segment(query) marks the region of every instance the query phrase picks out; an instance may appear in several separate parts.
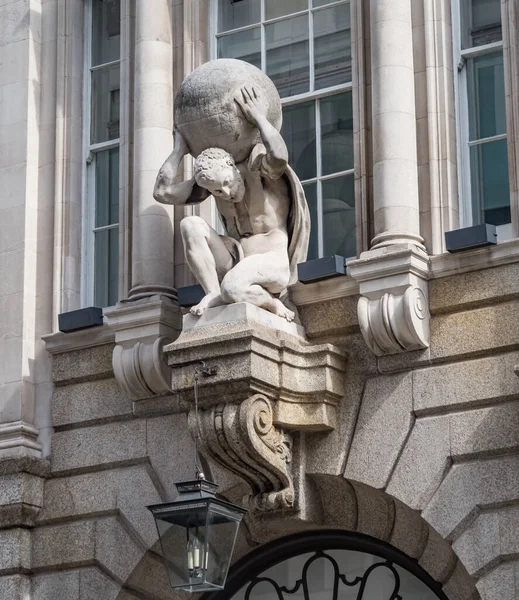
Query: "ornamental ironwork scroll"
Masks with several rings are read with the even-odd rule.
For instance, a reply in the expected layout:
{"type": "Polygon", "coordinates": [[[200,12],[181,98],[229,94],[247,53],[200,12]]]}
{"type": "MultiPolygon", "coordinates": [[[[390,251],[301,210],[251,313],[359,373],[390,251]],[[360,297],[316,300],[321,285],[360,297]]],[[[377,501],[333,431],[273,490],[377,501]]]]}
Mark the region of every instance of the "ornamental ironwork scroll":
{"type": "MultiPolygon", "coordinates": [[[[264,576],[259,576],[252,579],[245,590],[244,600],[254,600],[254,591],[257,586],[266,584],[272,587],[272,599],[283,600],[289,600],[293,597],[301,598],[301,591],[305,600],[312,600],[312,594],[310,590],[309,570],[312,564],[318,560],[323,559],[327,560],[332,567],[333,573],[330,600],[339,600],[342,585],[356,591],[356,600],[369,600],[369,596],[366,592],[366,588],[372,580],[373,576],[383,570],[387,570],[393,576],[394,584],[387,591],[387,596],[383,596],[388,600],[403,600],[400,594],[400,577],[394,565],[391,561],[383,559],[369,566],[365,571],[363,575],[348,579],[346,575],[341,573],[337,561],[323,550],[317,550],[303,565],[301,577],[292,588],[280,584],[270,577],[264,576]]],[[[266,593],[263,589],[262,596],[266,593]]]]}

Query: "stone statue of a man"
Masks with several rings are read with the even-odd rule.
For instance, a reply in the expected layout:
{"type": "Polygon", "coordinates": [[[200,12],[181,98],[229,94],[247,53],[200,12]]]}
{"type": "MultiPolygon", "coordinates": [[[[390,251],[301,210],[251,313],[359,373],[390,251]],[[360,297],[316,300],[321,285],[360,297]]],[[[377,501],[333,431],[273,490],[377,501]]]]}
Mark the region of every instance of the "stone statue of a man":
{"type": "Polygon", "coordinates": [[[175,128],[175,148],[158,173],[154,194],[155,199],[164,204],[185,205],[202,202],[212,194],[228,235],[220,235],[200,217],[192,216],[183,219],[180,226],[187,262],[206,294],[200,303],[191,309],[192,314],[200,315],[208,308],[227,303],[250,302],[290,321],[294,320],[294,313],[287,305],[287,286],[297,280],[296,265],[306,259],[310,227],[308,210],[302,187],[297,177],[287,164],[288,156],[286,145],[279,132],[267,119],[267,106],[260,90],[253,85],[243,85],[234,96],[234,100],[247,121],[260,132],[261,142],[254,145],[247,158],[237,164],[231,154],[219,147],[208,147],[195,158],[193,177],[187,181],[175,183],[182,158],[191,151],[181,132],[175,128]]]}

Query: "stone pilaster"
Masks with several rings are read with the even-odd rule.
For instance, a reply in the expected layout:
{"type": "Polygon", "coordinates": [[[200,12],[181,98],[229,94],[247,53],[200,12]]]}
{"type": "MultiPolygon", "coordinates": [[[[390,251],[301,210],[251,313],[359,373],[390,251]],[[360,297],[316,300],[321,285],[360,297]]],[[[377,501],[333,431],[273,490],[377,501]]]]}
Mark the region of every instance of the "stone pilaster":
{"type": "Polygon", "coordinates": [[[423,240],[420,235],[416,132],[416,124],[411,7],[411,0],[371,0],[371,50],[373,133],[374,236],[372,244],[375,248],[392,244],[411,243],[422,246],[423,240]]]}
{"type": "Polygon", "coordinates": [[[173,208],[160,205],[153,198],[154,181],[162,163],[172,150],[173,106],[173,70],[171,0],[135,0],[135,58],[134,113],[133,205],[132,226],[132,287],[128,296],[133,299],[159,294],[175,297],[173,282],[174,266],[173,249],[173,208]]]}

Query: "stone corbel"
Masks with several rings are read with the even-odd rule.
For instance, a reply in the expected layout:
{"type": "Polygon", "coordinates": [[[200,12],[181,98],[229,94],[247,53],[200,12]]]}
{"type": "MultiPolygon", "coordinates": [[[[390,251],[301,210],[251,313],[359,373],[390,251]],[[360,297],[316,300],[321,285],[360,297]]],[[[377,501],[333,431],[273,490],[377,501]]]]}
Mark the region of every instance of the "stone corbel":
{"type": "Polygon", "coordinates": [[[428,296],[428,283],[429,261],[426,253],[414,244],[391,246],[363,253],[359,259],[348,263],[349,273],[359,283],[360,295],[358,306],[358,317],[361,330],[366,343],[373,352],[379,356],[426,348],[429,346],[429,326],[430,318],[428,296]]]}
{"type": "Polygon", "coordinates": [[[181,316],[179,308],[168,297],[157,295],[145,299],[119,303],[115,308],[104,311],[109,326],[115,333],[115,344],[112,360],[115,377],[119,385],[128,397],[135,400],[168,394],[171,390],[171,372],[164,359],[163,347],[178,338],[181,327],[181,316]]]}
{"type": "MultiPolygon", "coordinates": [[[[305,339],[303,328],[246,302],[208,309],[201,318],[185,315],[182,335],[163,350],[172,369],[172,391],[188,402],[194,401],[195,367],[201,361],[213,369],[212,375],[200,379],[198,391],[199,402],[198,425],[201,453],[207,458],[222,465],[245,481],[253,491],[248,503],[250,510],[267,511],[292,508],[296,503],[296,493],[292,477],[292,435],[296,432],[329,432],[336,427],[339,406],[347,392],[345,379],[347,356],[341,349],[329,344],[311,344],[305,339]]],[[[196,419],[190,414],[190,429],[195,434],[197,426],[196,419]]]]}
{"type": "MultiPolygon", "coordinates": [[[[294,489],[290,469],[292,450],[291,436],[274,425],[272,403],[263,395],[257,393],[239,404],[219,404],[199,413],[198,424],[202,452],[212,458],[237,475],[249,484],[253,492],[248,499],[248,507],[252,510],[269,510],[291,508],[294,503],[294,489]]],[[[189,416],[189,426],[192,431],[196,430],[197,425],[193,409],[189,416]]]]}

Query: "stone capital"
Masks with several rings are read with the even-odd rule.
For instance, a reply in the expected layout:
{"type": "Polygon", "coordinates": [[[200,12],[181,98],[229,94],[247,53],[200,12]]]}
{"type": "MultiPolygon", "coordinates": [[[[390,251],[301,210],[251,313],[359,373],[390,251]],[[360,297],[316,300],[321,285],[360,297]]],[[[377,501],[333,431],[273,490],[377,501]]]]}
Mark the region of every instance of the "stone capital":
{"type": "Polygon", "coordinates": [[[105,311],[108,325],[115,333],[115,347],[113,353],[113,367],[116,380],[125,393],[132,399],[142,399],[166,394],[171,390],[170,383],[171,375],[163,356],[163,347],[177,338],[182,324],[180,310],[167,296],[158,295],[135,301],[117,303],[117,307],[105,311]]]}
{"type": "Polygon", "coordinates": [[[429,344],[429,323],[430,319],[428,293],[429,259],[425,252],[413,244],[401,244],[364,252],[361,257],[348,263],[349,273],[359,284],[360,298],[358,304],[358,315],[360,328],[367,345],[378,356],[426,348],[429,344]]]}

